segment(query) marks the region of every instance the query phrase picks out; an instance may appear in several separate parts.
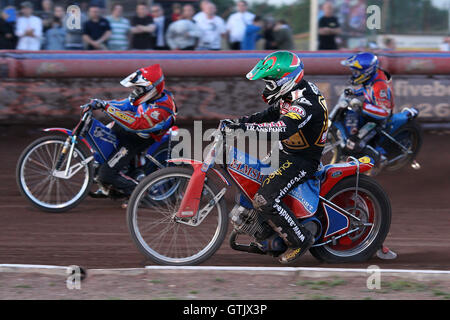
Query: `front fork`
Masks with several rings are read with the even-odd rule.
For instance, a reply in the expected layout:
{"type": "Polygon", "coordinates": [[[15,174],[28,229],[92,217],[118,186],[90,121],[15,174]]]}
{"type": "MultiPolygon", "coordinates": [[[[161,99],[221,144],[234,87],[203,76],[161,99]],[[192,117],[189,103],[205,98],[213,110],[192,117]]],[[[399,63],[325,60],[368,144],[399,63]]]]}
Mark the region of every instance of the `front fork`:
{"type": "Polygon", "coordinates": [[[71,167],[71,162],[73,157],[74,149],[77,142],[77,136],[73,135],[74,136],[68,136],[65,142],[60,156],[58,160],[54,169],[53,174],[56,177],[66,179],[70,179],[74,175],[85,165],[95,158],[92,156],[78,163],[71,167]],[[64,173],[60,169],[63,163],[68,152],[68,158],[64,172],[64,173]]]}
{"type": "MultiPolygon", "coordinates": [[[[72,153],[73,151],[73,147],[74,143],[72,143],[72,146],[70,146],[71,140],[73,139],[72,136],[68,136],[65,142],[60,156],[58,160],[54,169],[54,170],[59,171],[66,155],[70,147],[72,153]]],[[[69,165],[69,160],[68,163],[69,165]]]]}

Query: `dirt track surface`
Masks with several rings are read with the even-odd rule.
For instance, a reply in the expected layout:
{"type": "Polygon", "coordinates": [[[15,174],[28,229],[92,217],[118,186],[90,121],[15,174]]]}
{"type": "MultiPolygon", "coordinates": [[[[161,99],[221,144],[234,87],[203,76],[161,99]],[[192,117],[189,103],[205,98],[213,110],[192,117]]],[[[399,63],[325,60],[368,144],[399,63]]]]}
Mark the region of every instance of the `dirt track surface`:
{"type": "MultiPolygon", "coordinates": [[[[30,205],[19,193],[15,180],[15,168],[17,159],[24,148],[35,139],[43,135],[35,130],[18,134],[16,130],[12,131],[0,128],[0,145],[2,164],[0,168],[0,246],[0,263],[21,264],[77,265],[89,268],[101,268],[140,267],[151,264],[137,249],[129,236],[126,225],[125,212],[120,206],[120,201],[86,199],[80,206],[67,213],[61,214],[51,214],[42,212],[30,205]]],[[[390,233],[385,244],[398,253],[398,259],[391,261],[383,261],[375,257],[366,263],[339,265],[346,267],[366,267],[374,264],[384,268],[435,269],[450,270],[450,177],[450,143],[448,134],[440,135],[426,132],[422,149],[418,159],[423,168],[416,172],[409,167],[393,173],[384,173],[376,178],[385,189],[391,200],[393,217],[390,233]]],[[[226,240],[220,250],[204,265],[270,266],[281,266],[276,260],[270,257],[244,253],[231,250],[226,240]]],[[[320,263],[307,253],[295,266],[335,267],[340,266],[320,263]]]]}

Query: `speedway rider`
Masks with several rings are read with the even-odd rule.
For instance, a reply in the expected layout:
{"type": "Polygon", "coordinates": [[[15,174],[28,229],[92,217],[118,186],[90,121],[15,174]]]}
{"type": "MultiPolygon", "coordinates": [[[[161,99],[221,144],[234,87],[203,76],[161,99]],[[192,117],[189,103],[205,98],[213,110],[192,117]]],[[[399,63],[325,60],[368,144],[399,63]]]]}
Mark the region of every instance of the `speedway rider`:
{"type": "Polygon", "coordinates": [[[346,147],[350,153],[368,155],[374,159],[380,168],[386,161],[386,157],[382,154],[383,150],[376,150],[367,143],[376,135],[376,128],[384,125],[386,120],[391,114],[394,108],[394,98],[391,75],[387,72],[379,67],[379,62],[377,56],[368,52],[363,52],[353,55],[340,63],[343,65],[349,67],[352,73],[351,81],[352,85],[362,86],[356,90],[347,87],[344,92],[346,96],[362,97],[364,99],[362,103],[356,99],[352,100],[355,106],[361,107],[363,117],[367,124],[372,123],[372,126],[368,126],[369,130],[358,130],[359,125],[357,121],[353,121],[353,127],[351,130],[351,135],[347,142],[346,147]]]}
{"type": "Polygon", "coordinates": [[[258,191],[252,200],[253,206],[284,241],[288,248],[279,258],[280,263],[289,263],[297,259],[310,248],[314,241],[312,233],[302,225],[288,207],[283,204],[282,199],[294,188],[301,183],[312,177],[319,167],[322,151],[326,140],[328,121],[328,114],[325,100],[319,91],[316,85],[303,79],[304,71],[304,64],[296,54],[286,51],[278,51],[270,54],[260,61],[256,65],[247,75],[248,80],[256,80],[261,79],[265,81],[265,88],[262,95],[264,100],[269,106],[265,111],[241,118],[237,121],[227,120],[225,125],[230,128],[264,132],[271,131],[279,132],[280,146],[279,161],[279,169],[264,178],[258,191]]]}
{"type": "Polygon", "coordinates": [[[135,155],[149,148],[155,141],[159,141],[166,132],[174,123],[177,111],[172,94],[164,88],[164,76],[159,63],[138,70],[127,77],[120,82],[123,86],[134,89],[126,100],[114,101],[106,101],[95,99],[91,100],[90,104],[93,109],[102,109],[115,123],[112,129],[119,141],[116,152],[111,155],[108,160],[101,165],[98,172],[98,179],[101,184],[109,184],[125,195],[130,195],[138,182],[120,171],[131,162],[135,155]]]}

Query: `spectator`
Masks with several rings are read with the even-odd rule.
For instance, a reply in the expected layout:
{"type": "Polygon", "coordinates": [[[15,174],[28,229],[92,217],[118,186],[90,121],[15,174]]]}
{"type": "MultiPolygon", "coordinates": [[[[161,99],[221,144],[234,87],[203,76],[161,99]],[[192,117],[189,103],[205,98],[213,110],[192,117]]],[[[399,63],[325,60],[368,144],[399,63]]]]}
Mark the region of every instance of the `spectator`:
{"type": "Polygon", "coordinates": [[[91,6],[88,11],[89,20],[84,24],[83,33],[83,40],[86,45],[88,50],[108,50],[105,44],[111,35],[111,28],[109,22],[105,18],[101,17],[100,12],[100,8],[96,6],[91,6]]]}
{"type": "Polygon", "coordinates": [[[100,10],[100,12],[104,12],[104,10],[106,7],[106,0],[90,0],[89,2],[89,6],[98,7],[100,10]]]}
{"type": "Polygon", "coordinates": [[[170,24],[166,36],[167,42],[171,50],[194,50],[199,39],[201,35],[201,31],[192,19],[195,12],[193,5],[187,4],[183,6],[182,12],[181,19],[170,24]]]}
{"type": "Polygon", "coordinates": [[[318,29],[319,37],[319,50],[334,50],[338,49],[336,41],[336,36],[340,34],[341,32],[340,26],[338,20],[334,15],[334,10],[333,5],[329,2],[325,2],[322,7],[323,11],[323,15],[319,21],[319,31],[318,29]]]}
{"type": "Polygon", "coordinates": [[[227,21],[226,27],[229,35],[229,42],[231,50],[241,50],[241,43],[243,40],[246,29],[246,26],[252,24],[255,15],[247,11],[248,5],[246,1],[241,0],[237,2],[237,12],[230,15],[227,21]]]}
{"type": "Polygon", "coordinates": [[[132,45],[131,45],[133,49],[143,50],[148,49],[153,49],[155,45],[155,39],[153,33],[157,27],[153,24],[153,20],[149,13],[147,5],[144,3],[138,3],[136,7],[136,16],[133,17],[131,21],[132,29],[131,27],[132,39],[132,45]]]}
{"type": "Polygon", "coordinates": [[[17,46],[17,50],[40,50],[42,34],[42,22],[40,18],[33,15],[33,6],[31,2],[26,1],[26,2],[21,3],[21,9],[22,15],[17,20],[16,30],[15,34],[19,39],[17,46]]]}
{"type": "Polygon", "coordinates": [[[155,4],[151,6],[151,11],[154,23],[156,27],[156,32],[155,30],[156,37],[155,50],[168,50],[169,48],[166,42],[165,36],[167,31],[167,29],[170,23],[169,19],[164,16],[164,12],[162,6],[158,4],[155,4]]]}
{"type": "Polygon", "coordinates": [[[275,45],[277,49],[284,50],[290,50],[294,49],[294,44],[293,40],[292,31],[291,29],[284,20],[278,20],[274,27],[274,35],[275,45]]]}
{"type": "Polygon", "coordinates": [[[65,38],[66,36],[64,27],[62,26],[62,22],[59,18],[55,17],[53,19],[52,27],[48,29],[45,33],[45,47],[44,45],[45,50],[64,50],[65,46],[65,38]]]}
{"type": "MultiPolygon", "coordinates": [[[[64,15],[63,21],[63,25],[65,29],[66,38],[65,39],[65,50],[84,50],[83,35],[83,28],[71,27],[69,21],[72,21],[72,16],[70,16],[76,12],[72,12],[64,15]]],[[[87,18],[85,14],[81,11],[80,23],[82,27],[87,21],[87,18]]],[[[64,14],[65,10],[61,6],[56,6],[54,12],[57,17],[60,13],[60,7],[64,14]]],[[[85,4],[83,2],[81,5],[85,4]]]]}
{"type": "Polygon", "coordinates": [[[13,24],[11,25],[15,25],[17,21],[17,11],[15,7],[13,6],[6,6],[3,10],[7,16],[6,21],[7,22],[13,24]]]}
{"type": "Polygon", "coordinates": [[[0,17],[0,49],[14,49],[15,47],[15,42],[14,29],[13,24],[7,21],[8,20],[8,16],[7,11],[3,10],[0,17]]]}
{"type": "MultiPolygon", "coordinates": [[[[171,21],[174,22],[182,18],[182,8],[180,3],[174,3],[172,6],[172,10],[171,21]]],[[[195,11],[194,12],[195,14],[195,11]]]]}
{"type": "Polygon", "coordinates": [[[107,19],[111,27],[111,35],[108,41],[108,48],[111,50],[128,50],[128,36],[131,26],[129,20],[122,16],[123,12],[123,6],[117,3],[112,5],[112,10],[111,15],[107,19]]]}
{"type": "Polygon", "coordinates": [[[271,18],[266,19],[264,26],[264,36],[263,36],[265,41],[264,48],[266,50],[273,50],[277,49],[276,46],[274,35],[274,31],[275,21],[274,19],[270,17],[271,18]]]}
{"type": "Polygon", "coordinates": [[[198,47],[199,50],[220,50],[222,46],[222,39],[226,34],[226,28],[224,20],[222,18],[215,15],[216,11],[216,7],[213,3],[209,3],[205,4],[205,17],[200,16],[197,21],[197,25],[202,32],[198,47]]]}
{"type": "Polygon", "coordinates": [[[383,39],[384,49],[384,50],[391,51],[396,50],[396,46],[395,39],[387,37],[383,39]]]}
{"type": "Polygon", "coordinates": [[[206,12],[208,4],[211,3],[210,0],[201,0],[200,3],[200,11],[194,15],[193,19],[196,23],[200,20],[204,19],[206,16],[206,12]]]}
{"type": "Polygon", "coordinates": [[[440,46],[440,50],[443,51],[450,51],[450,36],[448,36],[443,39],[443,43],[440,46]]]}
{"type": "Polygon", "coordinates": [[[253,18],[253,23],[249,25],[247,25],[242,43],[241,48],[243,50],[255,50],[256,48],[257,41],[262,38],[262,35],[261,35],[263,27],[263,21],[261,17],[259,16],[255,16],[254,20],[253,18]]]}
{"type": "Polygon", "coordinates": [[[52,0],[43,0],[41,3],[42,10],[39,16],[41,18],[43,27],[43,33],[45,34],[46,31],[52,27],[53,21],[53,4],[52,0]]]}
{"type": "Polygon", "coordinates": [[[65,15],[65,10],[63,6],[59,5],[55,5],[53,11],[53,16],[59,19],[60,19],[61,23],[64,19],[65,15]]]}

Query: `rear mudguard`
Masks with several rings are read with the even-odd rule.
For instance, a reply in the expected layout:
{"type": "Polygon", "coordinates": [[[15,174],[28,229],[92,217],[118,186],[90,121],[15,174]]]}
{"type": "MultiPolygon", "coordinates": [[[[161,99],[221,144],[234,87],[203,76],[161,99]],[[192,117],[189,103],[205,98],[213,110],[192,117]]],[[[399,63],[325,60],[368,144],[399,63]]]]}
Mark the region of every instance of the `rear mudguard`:
{"type": "MultiPolygon", "coordinates": [[[[42,130],[45,132],[61,132],[69,136],[73,135],[72,134],[72,131],[68,129],[64,128],[47,128],[42,130]]],[[[81,139],[83,142],[91,152],[95,152],[94,151],[93,149],[85,138],[81,138],[81,139]]]]}
{"type": "Polygon", "coordinates": [[[321,184],[320,195],[324,197],[336,184],[344,178],[352,175],[356,175],[359,165],[359,173],[363,173],[368,171],[374,167],[374,161],[370,157],[366,156],[358,159],[358,164],[353,161],[345,163],[328,165],[323,168],[323,175],[321,179],[321,184]]]}
{"type": "MultiPolygon", "coordinates": [[[[167,162],[174,163],[185,163],[189,164],[194,168],[194,172],[191,178],[187,187],[186,191],[179,209],[176,215],[180,218],[186,218],[194,216],[197,213],[200,201],[207,170],[203,170],[203,163],[200,161],[189,159],[180,158],[176,159],[171,159],[167,162]]],[[[211,168],[222,180],[224,182],[229,186],[231,185],[227,180],[217,169],[211,168]]]]}

